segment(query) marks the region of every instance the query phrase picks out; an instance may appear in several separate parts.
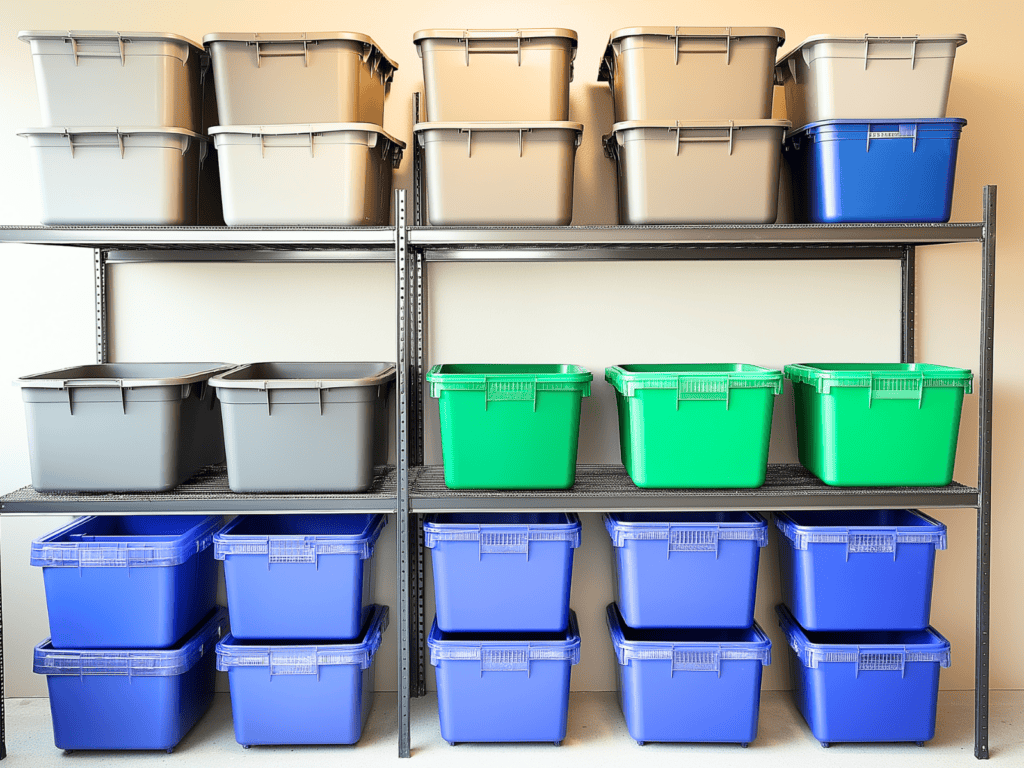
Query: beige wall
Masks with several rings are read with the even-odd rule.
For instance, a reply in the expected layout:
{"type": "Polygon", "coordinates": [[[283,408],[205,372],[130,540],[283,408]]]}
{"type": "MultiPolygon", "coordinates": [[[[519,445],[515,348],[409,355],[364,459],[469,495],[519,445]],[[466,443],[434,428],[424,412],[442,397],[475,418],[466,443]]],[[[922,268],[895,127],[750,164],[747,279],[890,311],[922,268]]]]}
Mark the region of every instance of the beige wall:
{"type": "MultiPolygon", "coordinates": [[[[401,65],[388,104],[385,128],[404,141],[411,138],[410,95],[423,81],[411,34],[420,28],[565,26],[577,30],[580,39],[570,118],[586,125],[577,162],[575,224],[614,223],[614,175],[598,141],[612,123],[608,90],[595,82],[598,62],[610,30],[633,25],[772,25],[784,28],[791,45],[814,33],[967,33],[970,42],[958,52],[948,114],[968,118],[961,148],[953,220],[978,221],[982,184],[1000,184],[999,308],[997,325],[992,680],[996,688],[1024,688],[1018,638],[1024,635],[1019,589],[1023,514],[1016,505],[1023,452],[1015,436],[1024,431],[1024,377],[1020,347],[1022,270],[1020,110],[1018,2],[783,3],[611,2],[607,0],[485,3],[458,0],[425,3],[253,2],[34,2],[8,0],[0,8],[0,169],[0,223],[35,223],[38,191],[23,140],[13,133],[39,121],[30,56],[15,36],[20,29],[104,29],[173,31],[197,40],[211,31],[358,30],[369,34],[401,65]]],[[[583,364],[595,372],[594,395],[584,406],[580,461],[617,461],[614,402],[602,376],[608,363],[663,360],[735,360],[774,366],[807,359],[898,359],[899,277],[894,265],[864,262],[682,263],[645,263],[434,266],[430,273],[429,360],[548,360],[583,364]]],[[[394,357],[393,274],[385,265],[146,265],[114,266],[111,284],[114,359],[218,358],[227,360],[394,357]]],[[[0,252],[0,380],[93,359],[91,254],[7,245],[0,252]]],[[[977,368],[979,248],[951,246],[921,250],[918,262],[918,355],[920,360],[977,368]]],[[[59,523],[45,518],[4,519],[2,526],[6,671],[9,695],[42,694],[46,689],[30,672],[31,647],[46,634],[39,573],[27,566],[28,541],[59,523]]],[[[944,688],[970,688],[973,680],[975,516],[971,510],[939,513],[950,529],[950,550],[939,555],[932,623],[953,642],[954,666],[942,674],[944,688]]],[[[613,668],[601,611],[611,598],[606,537],[596,516],[586,516],[584,546],[578,552],[573,599],[584,635],[583,662],[574,672],[574,688],[611,688],[613,668]]],[[[0,489],[28,482],[23,419],[16,389],[0,398],[0,489]]],[[[776,641],[775,661],[764,681],[768,688],[786,687],[784,649],[771,617],[778,577],[773,544],[763,552],[757,617],[776,641]]],[[[977,397],[969,397],[963,421],[956,479],[974,483],[977,397]]],[[[771,459],[795,459],[789,391],[777,406],[771,459]]],[[[394,605],[393,545],[381,552],[379,599],[394,605]]],[[[440,461],[435,406],[428,402],[428,461],[440,461]]],[[[382,688],[394,687],[394,645],[381,654],[382,688]]],[[[410,187],[410,161],[396,175],[396,185],[410,187]]]]}

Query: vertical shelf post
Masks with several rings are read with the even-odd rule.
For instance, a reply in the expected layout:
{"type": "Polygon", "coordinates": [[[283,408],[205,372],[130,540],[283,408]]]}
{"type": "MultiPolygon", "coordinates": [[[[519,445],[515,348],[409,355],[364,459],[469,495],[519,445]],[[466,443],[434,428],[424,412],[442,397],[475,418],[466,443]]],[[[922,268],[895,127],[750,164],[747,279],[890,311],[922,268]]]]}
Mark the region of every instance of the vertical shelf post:
{"type": "Polygon", "coordinates": [[[109,361],[108,346],[107,280],[107,252],[101,249],[94,249],[94,280],[95,302],[96,332],[96,361],[99,365],[109,361]]]}
{"type": "Polygon", "coordinates": [[[915,250],[914,246],[904,246],[901,261],[902,304],[901,319],[901,363],[913,363],[915,359],[915,317],[916,289],[915,250]]]}

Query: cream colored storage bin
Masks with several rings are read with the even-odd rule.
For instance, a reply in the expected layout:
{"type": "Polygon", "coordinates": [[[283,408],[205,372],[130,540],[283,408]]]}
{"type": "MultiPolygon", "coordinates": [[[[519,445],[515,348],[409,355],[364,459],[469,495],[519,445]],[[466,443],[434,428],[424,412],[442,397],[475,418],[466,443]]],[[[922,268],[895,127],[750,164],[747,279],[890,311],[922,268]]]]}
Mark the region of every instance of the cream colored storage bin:
{"type": "Polygon", "coordinates": [[[568,119],[569,89],[577,46],[576,32],[566,29],[468,30],[433,29],[418,31],[413,37],[423,64],[427,121],[564,121],[568,119]]]}
{"type": "Polygon", "coordinates": [[[882,36],[842,37],[823,35],[810,37],[782,58],[775,67],[776,82],[784,86],[788,119],[797,127],[822,120],[843,119],[944,118],[956,49],[967,42],[965,34],[933,36],[891,37],[882,36]]]}
{"type": "Polygon", "coordinates": [[[369,36],[351,32],[304,32],[300,33],[217,33],[205,35],[204,42],[212,56],[220,124],[230,125],[362,122],[382,125],[385,98],[398,65],[383,52],[369,36]]]}
{"type": "Polygon", "coordinates": [[[177,128],[140,128],[83,127],[79,128],[31,128],[18,134],[27,138],[37,167],[42,197],[42,225],[149,225],[160,226],[193,225],[197,222],[200,167],[207,154],[209,140],[193,132],[177,128]]]}
{"type": "Polygon", "coordinates": [[[790,125],[788,121],[748,120],[744,121],[696,121],[692,122],[634,121],[614,124],[612,133],[604,138],[606,155],[618,162],[619,224],[772,224],[777,216],[778,189],[783,138],[790,125]]]}
{"type": "Polygon", "coordinates": [[[599,71],[598,80],[609,83],[613,90],[615,122],[639,120],[767,119],[772,116],[773,74],[776,52],[785,39],[784,30],[768,27],[634,27],[618,30],[611,35],[599,71]]]}
{"type": "Polygon", "coordinates": [[[227,226],[293,225],[298,226],[334,225],[338,226],[385,225],[389,224],[392,187],[392,172],[400,163],[405,145],[375,125],[365,123],[259,126],[219,126],[210,129],[219,157],[224,217],[227,226]]]}
{"type": "Polygon", "coordinates": [[[571,122],[499,122],[429,123],[415,125],[415,140],[424,148],[428,219],[433,226],[517,225],[569,225],[572,217],[575,154],[582,137],[583,125],[571,122]]]}

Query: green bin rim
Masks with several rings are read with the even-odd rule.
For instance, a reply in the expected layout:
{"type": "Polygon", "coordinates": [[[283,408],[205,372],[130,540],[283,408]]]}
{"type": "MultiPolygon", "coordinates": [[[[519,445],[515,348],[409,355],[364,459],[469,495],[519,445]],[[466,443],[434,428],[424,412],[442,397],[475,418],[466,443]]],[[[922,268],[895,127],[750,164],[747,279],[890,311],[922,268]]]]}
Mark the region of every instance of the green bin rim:
{"type": "Polygon", "coordinates": [[[638,389],[676,389],[683,380],[692,385],[703,382],[726,383],[733,388],[771,388],[776,396],[782,392],[782,371],[746,363],[665,363],[661,364],[623,364],[606,367],[605,380],[621,394],[628,397],[633,396],[638,389]]]}
{"type": "Polygon", "coordinates": [[[471,391],[489,391],[492,385],[512,384],[533,385],[532,391],[579,391],[583,397],[589,396],[593,374],[582,366],[567,364],[440,364],[432,367],[425,377],[430,386],[430,396],[437,398],[446,390],[471,391]]]}
{"type": "Polygon", "coordinates": [[[919,380],[922,387],[960,387],[968,394],[972,393],[973,374],[969,369],[924,363],[805,363],[785,365],[783,374],[795,384],[806,384],[814,387],[818,393],[826,393],[833,387],[870,387],[874,381],[919,380]]]}

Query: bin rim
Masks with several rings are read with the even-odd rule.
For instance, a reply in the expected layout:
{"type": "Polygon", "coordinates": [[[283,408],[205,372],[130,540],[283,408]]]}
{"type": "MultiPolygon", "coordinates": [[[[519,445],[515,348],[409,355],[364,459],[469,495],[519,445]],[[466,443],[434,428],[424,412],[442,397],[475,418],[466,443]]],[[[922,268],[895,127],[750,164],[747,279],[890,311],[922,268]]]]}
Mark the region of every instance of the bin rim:
{"type": "Polygon", "coordinates": [[[215,388],[264,390],[275,389],[323,389],[379,386],[389,382],[395,378],[396,368],[395,363],[374,361],[352,361],[352,364],[362,364],[370,366],[378,366],[380,370],[369,376],[358,378],[305,378],[282,378],[240,379],[232,378],[258,365],[291,365],[349,363],[345,361],[308,361],[302,362],[262,361],[234,367],[210,379],[210,385],[215,388]]]}
{"type": "MultiPolygon", "coordinates": [[[[237,534],[233,531],[253,515],[240,515],[216,532],[213,538],[215,560],[223,560],[230,555],[269,555],[270,542],[301,542],[309,546],[317,556],[340,554],[344,555],[357,554],[363,561],[373,556],[375,543],[388,523],[388,515],[383,513],[367,513],[362,531],[346,534],[237,534]]],[[[348,518],[358,519],[360,515],[340,512],[348,518]]]]}
{"type": "Polygon", "coordinates": [[[467,121],[461,122],[445,121],[443,122],[421,122],[416,124],[413,129],[414,133],[419,133],[431,130],[450,130],[484,132],[563,130],[572,130],[582,135],[585,126],[581,123],[568,121],[467,121]]]}
{"type": "Polygon", "coordinates": [[[634,371],[626,370],[631,367],[641,367],[657,368],[659,364],[622,364],[606,367],[605,372],[605,381],[613,386],[617,392],[628,397],[634,396],[638,389],[676,389],[682,381],[698,381],[709,379],[719,382],[725,377],[729,386],[735,388],[771,388],[776,396],[782,392],[782,370],[742,363],[665,363],[663,370],[634,371]],[[709,370],[714,367],[729,367],[737,367],[742,370],[709,370]],[[685,370],[670,370],[673,366],[685,370]]]}
{"type": "Polygon", "coordinates": [[[402,149],[406,149],[406,143],[391,135],[380,126],[372,123],[312,123],[302,124],[296,124],[240,125],[225,125],[213,126],[208,129],[210,136],[233,134],[260,135],[303,135],[342,132],[365,132],[378,134],[402,149]]]}
{"type": "Polygon", "coordinates": [[[530,635],[506,632],[488,633],[469,633],[474,639],[462,639],[462,633],[442,633],[435,617],[427,639],[431,664],[436,667],[440,661],[480,661],[483,649],[491,649],[501,651],[526,649],[527,661],[568,661],[573,665],[579,664],[581,639],[576,613],[570,609],[567,628],[560,639],[531,639],[530,635]]]}
{"type": "Polygon", "coordinates": [[[272,32],[268,33],[252,32],[227,33],[219,32],[209,33],[203,36],[203,45],[208,46],[212,43],[224,42],[263,43],[287,43],[333,41],[350,41],[360,43],[376,51],[391,68],[390,77],[399,67],[396,61],[389,57],[377,43],[369,36],[363,33],[344,31],[322,31],[320,32],[272,32]]]}
{"type": "Polygon", "coordinates": [[[806,47],[812,46],[822,42],[863,44],[867,42],[887,43],[915,43],[954,42],[957,48],[967,43],[966,33],[951,33],[949,34],[919,35],[850,35],[819,34],[810,36],[781,55],[775,66],[777,71],[786,69],[787,61],[806,47]]]}
{"type": "Polygon", "coordinates": [[[431,28],[419,30],[413,34],[413,41],[418,50],[422,41],[428,39],[454,39],[458,40],[477,39],[481,40],[510,39],[564,38],[570,40],[575,53],[578,42],[578,35],[574,30],[563,28],[528,28],[460,29],[448,28],[444,29],[431,28]]]}
{"type": "MultiPolygon", "coordinates": [[[[499,522],[496,516],[494,522],[479,523],[447,521],[449,513],[433,514],[426,517],[423,522],[424,546],[432,550],[439,541],[479,541],[483,533],[496,533],[525,534],[527,541],[568,542],[571,549],[577,548],[581,545],[582,525],[579,517],[575,512],[555,513],[542,513],[564,517],[564,521],[556,523],[515,523],[499,522]]],[[[454,513],[463,516],[468,513],[454,513]]]]}
{"type": "Polygon", "coordinates": [[[871,387],[874,382],[884,379],[889,380],[902,379],[907,380],[920,379],[922,387],[962,387],[967,395],[972,391],[973,373],[968,369],[923,363],[802,363],[786,365],[783,370],[784,377],[796,383],[812,385],[818,393],[827,394],[832,387],[871,387]]]}
{"type": "Polygon", "coordinates": [[[130,32],[110,30],[21,30],[16,37],[23,42],[30,43],[34,40],[50,40],[91,39],[95,40],[114,39],[130,42],[134,40],[171,41],[185,43],[201,52],[204,50],[203,45],[181,35],[167,32],[130,32]]]}
{"type": "MultiPolygon", "coordinates": [[[[643,513],[621,513],[609,512],[603,513],[603,522],[611,540],[612,546],[618,548],[625,546],[627,540],[658,541],[668,541],[673,531],[716,531],[718,541],[753,541],[760,547],[765,547],[768,542],[768,521],[756,511],[735,511],[734,514],[747,515],[747,520],[730,522],[702,521],[680,521],[672,519],[671,513],[663,516],[658,514],[652,516],[662,518],[642,521],[627,521],[620,518],[621,514],[645,514],[643,513]]],[[[716,510],[708,514],[729,511],[723,510],[716,510]]]]}
{"type": "MultiPolygon", "coordinates": [[[[827,128],[834,125],[857,126],[862,126],[865,131],[870,130],[872,126],[891,125],[914,125],[938,128],[945,123],[951,131],[955,127],[960,129],[969,123],[966,119],[955,117],[945,117],[941,118],[899,118],[877,119],[853,118],[838,118],[821,120],[806,124],[788,132],[786,136],[786,141],[807,134],[819,134],[823,128],[827,128]]],[[[902,138],[913,138],[909,136],[902,138]]]]}
{"type": "MultiPolygon", "coordinates": [[[[848,544],[851,535],[867,533],[889,535],[894,535],[894,544],[933,544],[936,550],[945,550],[947,545],[947,526],[915,509],[902,510],[921,520],[923,524],[918,526],[870,525],[820,525],[799,523],[785,511],[779,510],[774,512],[775,526],[795,550],[806,550],[809,544],[826,543],[848,544]]],[[[864,510],[869,512],[882,510],[864,510]]]]}
{"type": "Polygon", "coordinates": [[[183,136],[206,143],[211,142],[208,136],[187,129],[170,126],[54,126],[50,127],[31,127],[21,129],[16,135],[23,137],[34,135],[44,135],[67,136],[88,134],[105,135],[114,134],[125,136],[144,134],[159,134],[183,136]]]}
{"type": "Polygon", "coordinates": [[[750,119],[730,120],[716,119],[714,120],[635,120],[619,122],[613,124],[611,133],[607,134],[606,139],[620,132],[636,129],[653,128],[663,128],[667,130],[682,129],[700,129],[731,128],[735,129],[773,127],[789,129],[792,125],[791,121],[779,119],[750,119]]]}
{"type": "Polygon", "coordinates": [[[156,363],[162,365],[179,365],[185,367],[193,367],[199,369],[179,376],[151,377],[70,377],[60,375],[68,372],[90,368],[100,368],[118,366],[149,366],[155,363],[103,363],[73,366],[21,377],[12,383],[16,386],[25,389],[33,388],[50,389],[93,388],[116,387],[124,389],[186,385],[210,379],[216,375],[228,372],[234,368],[234,364],[216,363],[156,363]]]}

